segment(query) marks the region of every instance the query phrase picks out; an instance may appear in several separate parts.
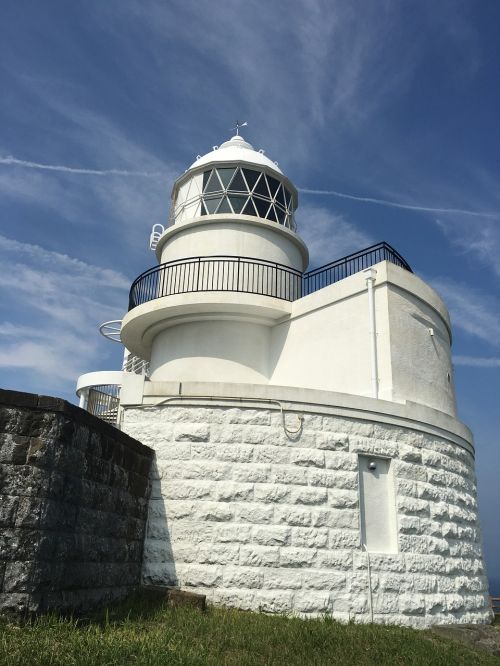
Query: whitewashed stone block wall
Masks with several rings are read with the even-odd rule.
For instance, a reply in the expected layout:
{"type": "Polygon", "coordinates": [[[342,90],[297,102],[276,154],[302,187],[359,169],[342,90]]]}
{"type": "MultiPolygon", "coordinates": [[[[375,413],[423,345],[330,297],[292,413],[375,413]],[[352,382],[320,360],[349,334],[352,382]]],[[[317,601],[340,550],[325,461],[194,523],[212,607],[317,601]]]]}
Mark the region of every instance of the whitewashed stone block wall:
{"type": "MultiPolygon", "coordinates": [[[[420,627],[441,622],[488,622],[490,615],[477,511],[474,462],[469,452],[450,442],[415,430],[315,413],[305,413],[303,432],[295,440],[285,436],[279,412],[267,407],[257,409],[189,405],[126,409],[122,428],[157,452],[144,555],[143,577],[146,584],[176,584],[207,595],[211,603],[270,612],[290,612],[306,616],[328,613],[341,620],[370,621],[367,554],[361,551],[358,485],[358,454],[391,456],[398,527],[398,554],[371,554],[374,621],[382,623],[398,623],[420,627]]],[[[290,427],[295,426],[295,415],[289,414],[290,427]]]]}

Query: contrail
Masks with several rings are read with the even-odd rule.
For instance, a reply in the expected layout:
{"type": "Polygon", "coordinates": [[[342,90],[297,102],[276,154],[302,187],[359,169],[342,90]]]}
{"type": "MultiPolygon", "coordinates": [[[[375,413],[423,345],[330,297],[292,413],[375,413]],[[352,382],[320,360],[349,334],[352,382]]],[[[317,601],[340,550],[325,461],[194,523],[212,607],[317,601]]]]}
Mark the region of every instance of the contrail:
{"type": "Polygon", "coordinates": [[[500,219],[500,213],[488,212],[484,212],[469,210],[450,208],[438,208],[432,207],[399,203],[393,201],[368,197],[359,196],[340,192],[332,190],[316,190],[304,188],[298,188],[299,192],[306,194],[332,196],[351,200],[396,208],[425,212],[439,213],[444,214],[448,213],[453,214],[457,214],[494,219],[500,219]]]}
{"type": "Polygon", "coordinates": [[[61,165],[53,165],[40,163],[17,159],[11,156],[0,157],[0,164],[19,166],[27,168],[61,172],[85,175],[110,176],[143,177],[149,178],[168,175],[160,172],[133,171],[114,169],[104,170],[77,168],[61,165]]]}
{"type": "MultiPolygon", "coordinates": [[[[458,214],[475,217],[495,219],[500,219],[500,213],[475,211],[466,209],[444,208],[406,204],[388,200],[355,195],[332,190],[320,190],[304,188],[298,188],[298,191],[304,194],[330,196],[361,202],[401,209],[444,214],[458,214]]],[[[23,160],[18,159],[12,156],[0,157],[0,164],[36,169],[83,175],[110,176],[139,177],[147,178],[162,177],[170,175],[165,172],[134,171],[115,169],[102,170],[94,169],[77,168],[63,165],[54,165],[23,160]]]]}

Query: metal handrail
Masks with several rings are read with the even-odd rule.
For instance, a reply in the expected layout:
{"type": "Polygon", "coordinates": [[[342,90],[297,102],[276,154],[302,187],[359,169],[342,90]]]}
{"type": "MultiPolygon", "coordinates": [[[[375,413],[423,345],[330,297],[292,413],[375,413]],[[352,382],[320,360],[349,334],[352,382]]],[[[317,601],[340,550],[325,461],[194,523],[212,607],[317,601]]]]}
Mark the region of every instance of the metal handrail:
{"type": "Polygon", "coordinates": [[[351,254],[315,269],[304,274],[303,290],[302,297],[347,277],[363,270],[381,261],[387,260],[401,267],[410,272],[413,272],[410,266],[405,260],[394,248],[384,241],[373,245],[360,251],[351,254]]]}
{"type": "Polygon", "coordinates": [[[303,273],[282,264],[253,258],[225,255],[197,257],[171,261],[149,269],[138,276],[131,286],[129,300],[129,311],[142,303],[166,296],[191,292],[226,291],[249,293],[268,296],[288,301],[292,301],[314,292],[384,260],[389,261],[411,272],[411,267],[399,253],[387,243],[382,242],[308,272],[303,273]]]}

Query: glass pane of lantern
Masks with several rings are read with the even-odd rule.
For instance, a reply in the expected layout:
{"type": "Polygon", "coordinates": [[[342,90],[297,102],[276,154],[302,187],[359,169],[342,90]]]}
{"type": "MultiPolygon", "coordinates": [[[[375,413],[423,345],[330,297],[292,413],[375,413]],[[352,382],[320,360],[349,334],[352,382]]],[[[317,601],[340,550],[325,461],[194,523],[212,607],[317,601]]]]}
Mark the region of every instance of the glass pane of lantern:
{"type": "Polygon", "coordinates": [[[214,170],[204,190],[204,192],[217,192],[221,191],[222,187],[219,180],[217,176],[216,170],[214,170]]]}
{"type": "Polygon", "coordinates": [[[278,221],[276,215],[274,208],[274,207],[271,203],[271,205],[267,214],[267,219],[277,222],[278,221]]]}
{"type": "Polygon", "coordinates": [[[234,177],[228,189],[232,191],[244,192],[248,191],[240,170],[238,169],[236,172],[234,177]]]}
{"type": "Polygon", "coordinates": [[[234,212],[238,214],[241,213],[244,206],[246,202],[248,197],[244,196],[237,196],[233,195],[229,197],[229,199],[231,204],[234,212]]]}
{"type": "Polygon", "coordinates": [[[289,191],[285,188],[285,195],[287,207],[290,207],[291,205],[291,195],[289,191]]]}
{"type": "Polygon", "coordinates": [[[269,201],[263,201],[265,200],[255,198],[254,201],[257,211],[259,217],[264,218],[265,218],[270,205],[269,201]]]}
{"type": "Polygon", "coordinates": [[[284,189],[282,185],[281,184],[276,195],[276,201],[284,207],[286,207],[286,203],[284,193],[284,189]]]}
{"type": "Polygon", "coordinates": [[[265,174],[262,174],[254,189],[254,194],[259,194],[268,198],[269,198],[269,192],[265,178],[265,174]]]}
{"type": "Polygon", "coordinates": [[[214,214],[221,200],[221,197],[217,197],[215,198],[205,198],[205,204],[208,214],[214,214]]]}
{"type": "Polygon", "coordinates": [[[217,171],[223,186],[223,187],[227,189],[229,183],[234,173],[234,168],[218,168],[217,171]]]}
{"type": "Polygon", "coordinates": [[[201,203],[201,207],[200,214],[203,215],[207,215],[207,211],[203,201],[201,203]]]}
{"type": "Polygon", "coordinates": [[[232,211],[228,201],[227,197],[223,197],[220,205],[216,212],[219,214],[228,213],[232,213],[232,211]]]}
{"type": "Polygon", "coordinates": [[[256,211],[254,207],[253,202],[251,197],[249,197],[248,201],[245,207],[242,212],[242,214],[255,216],[256,215],[256,211]]]}
{"type": "Polygon", "coordinates": [[[207,184],[209,179],[212,172],[213,171],[209,170],[204,172],[203,173],[203,189],[204,191],[207,184]]]}
{"type": "Polygon", "coordinates": [[[277,206],[276,205],[276,210],[278,221],[280,224],[284,224],[285,223],[286,215],[285,211],[284,211],[277,206]]]}
{"type": "Polygon", "coordinates": [[[280,184],[279,181],[272,177],[268,175],[267,174],[267,179],[271,196],[273,199],[275,196],[278,188],[280,184]]]}
{"type": "Polygon", "coordinates": [[[252,191],[252,190],[256,183],[260,175],[260,172],[254,170],[246,169],[242,169],[244,175],[250,191],[252,191]]]}

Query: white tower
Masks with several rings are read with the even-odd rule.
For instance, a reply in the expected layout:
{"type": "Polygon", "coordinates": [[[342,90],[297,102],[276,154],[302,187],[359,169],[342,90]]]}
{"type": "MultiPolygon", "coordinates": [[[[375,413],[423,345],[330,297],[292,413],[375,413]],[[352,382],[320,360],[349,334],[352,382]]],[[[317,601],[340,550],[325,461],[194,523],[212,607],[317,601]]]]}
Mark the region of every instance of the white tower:
{"type": "Polygon", "coordinates": [[[446,307],[436,292],[413,273],[407,263],[388,243],[381,243],[307,273],[308,250],[295,229],[296,189],[273,162],[237,135],[195,162],[173,185],[170,227],[151,234],[160,264],[139,276],[131,287],[129,310],[122,322],[120,337],[130,353],[150,363],[149,373],[121,375],[119,427],[157,451],[142,572],[146,583],[179,585],[207,594],[209,601],[230,606],[313,615],[327,613],[344,620],[395,622],[421,627],[440,622],[486,622],[490,616],[477,511],[472,434],[456,417],[451,360],[451,327],[446,307]]]}

